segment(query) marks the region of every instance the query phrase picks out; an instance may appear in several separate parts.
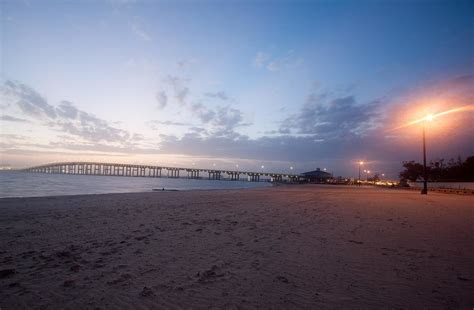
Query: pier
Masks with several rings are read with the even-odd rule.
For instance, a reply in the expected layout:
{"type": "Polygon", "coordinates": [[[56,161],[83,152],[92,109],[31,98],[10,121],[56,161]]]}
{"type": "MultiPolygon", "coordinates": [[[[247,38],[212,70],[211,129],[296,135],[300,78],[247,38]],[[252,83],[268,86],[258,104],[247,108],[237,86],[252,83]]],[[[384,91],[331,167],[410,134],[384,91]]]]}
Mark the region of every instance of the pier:
{"type": "Polygon", "coordinates": [[[205,179],[214,180],[244,181],[257,182],[263,181],[267,179],[272,182],[298,182],[306,179],[304,176],[295,174],[264,172],[240,171],[235,170],[207,169],[179,167],[156,166],[150,165],[121,164],[113,163],[84,162],[64,162],[60,163],[53,163],[21,169],[24,172],[54,174],[88,175],[107,176],[142,177],[161,178],[159,177],[172,178],[205,179]]]}

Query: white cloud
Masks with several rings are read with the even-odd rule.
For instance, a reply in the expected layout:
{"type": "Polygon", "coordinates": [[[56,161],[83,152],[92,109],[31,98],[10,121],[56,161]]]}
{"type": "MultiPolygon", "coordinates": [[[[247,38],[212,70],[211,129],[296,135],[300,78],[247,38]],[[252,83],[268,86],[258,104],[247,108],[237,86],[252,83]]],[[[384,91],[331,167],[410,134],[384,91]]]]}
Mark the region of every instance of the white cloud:
{"type": "Polygon", "coordinates": [[[135,23],[130,23],[131,28],[133,33],[140,39],[144,41],[152,41],[152,38],[150,34],[143,30],[139,24],[135,23]]]}
{"type": "Polygon", "coordinates": [[[263,67],[267,60],[268,60],[268,56],[264,53],[262,52],[258,52],[255,57],[253,63],[254,66],[258,68],[263,67]]]}
{"type": "Polygon", "coordinates": [[[287,68],[289,68],[301,65],[302,61],[301,59],[295,58],[294,53],[291,49],[284,55],[280,57],[274,57],[270,55],[263,52],[258,52],[254,58],[253,65],[258,68],[263,68],[269,71],[273,72],[281,70],[287,68]]]}

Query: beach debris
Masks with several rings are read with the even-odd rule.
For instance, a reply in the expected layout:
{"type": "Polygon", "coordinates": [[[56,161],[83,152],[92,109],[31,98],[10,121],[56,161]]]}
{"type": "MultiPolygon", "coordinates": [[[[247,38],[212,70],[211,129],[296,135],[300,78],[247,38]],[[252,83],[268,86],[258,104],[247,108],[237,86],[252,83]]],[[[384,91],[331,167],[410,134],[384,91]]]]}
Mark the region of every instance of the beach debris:
{"type": "Polygon", "coordinates": [[[68,251],[67,251],[63,250],[65,251],[60,251],[56,252],[56,256],[60,258],[70,258],[72,256],[70,252],[68,251]]]}
{"type": "Polygon", "coordinates": [[[65,280],[63,284],[64,287],[74,287],[75,285],[75,281],[73,280],[65,280]]]}
{"type": "Polygon", "coordinates": [[[0,270],[0,278],[5,278],[10,277],[16,274],[16,270],[14,269],[3,269],[5,270],[0,270]]]}
{"type": "Polygon", "coordinates": [[[275,278],[281,282],[285,283],[289,283],[289,281],[286,277],[282,276],[278,276],[275,278]]]}
{"type": "Polygon", "coordinates": [[[144,297],[146,297],[154,295],[154,293],[152,289],[148,287],[145,286],[141,292],[140,295],[144,297]]]}
{"type": "Polygon", "coordinates": [[[353,240],[348,240],[348,242],[359,244],[363,244],[365,242],[353,240]]]}
{"type": "Polygon", "coordinates": [[[198,282],[204,283],[213,281],[214,279],[219,278],[224,276],[224,273],[220,272],[220,268],[218,266],[214,265],[210,268],[210,269],[203,272],[198,272],[196,276],[199,277],[198,282]]]}
{"type": "Polygon", "coordinates": [[[71,271],[75,272],[79,272],[79,270],[80,270],[82,266],[78,264],[75,264],[71,266],[70,269],[71,271]]]}
{"type": "Polygon", "coordinates": [[[115,284],[127,281],[131,279],[133,277],[129,274],[121,274],[118,278],[111,281],[108,281],[107,284],[115,284]]]}

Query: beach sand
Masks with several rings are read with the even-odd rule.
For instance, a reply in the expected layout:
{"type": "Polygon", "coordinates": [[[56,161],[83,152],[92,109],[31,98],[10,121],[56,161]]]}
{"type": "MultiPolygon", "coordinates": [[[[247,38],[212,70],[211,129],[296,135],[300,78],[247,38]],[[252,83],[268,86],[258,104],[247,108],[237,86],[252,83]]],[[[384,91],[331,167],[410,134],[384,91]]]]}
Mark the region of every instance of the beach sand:
{"type": "Polygon", "coordinates": [[[284,309],[305,308],[319,309],[352,308],[472,309],[474,303],[474,197],[431,193],[424,197],[416,191],[347,187],[304,185],[245,190],[161,192],[8,199],[0,199],[0,306],[2,310],[27,308],[50,309],[81,308],[99,309],[196,308],[261,308],[284,309]]]}

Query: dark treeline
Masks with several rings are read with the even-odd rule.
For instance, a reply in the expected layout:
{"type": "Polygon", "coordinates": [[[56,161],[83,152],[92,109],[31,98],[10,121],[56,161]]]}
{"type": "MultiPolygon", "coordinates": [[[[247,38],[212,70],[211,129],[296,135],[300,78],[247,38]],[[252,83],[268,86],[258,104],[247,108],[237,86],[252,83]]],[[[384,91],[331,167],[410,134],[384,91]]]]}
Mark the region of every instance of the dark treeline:
{"type": "MultiPolygon", "coordinates": [[[[457,160],[452,159],[447,162],[443,159],[429,162],[429,167],[427,167],[428,173],[428,181],[457,181],[474,182],[474,156],[470,156],[464,162],[459,156],[457,160]]],[[[414,161],[405,161],[403,163],[404,171],[400,172],[400,180],[406,180],[415,181],[423,178],[423,165],[414,161]]]]}

